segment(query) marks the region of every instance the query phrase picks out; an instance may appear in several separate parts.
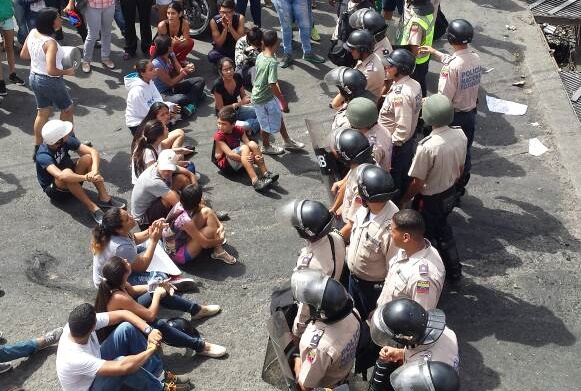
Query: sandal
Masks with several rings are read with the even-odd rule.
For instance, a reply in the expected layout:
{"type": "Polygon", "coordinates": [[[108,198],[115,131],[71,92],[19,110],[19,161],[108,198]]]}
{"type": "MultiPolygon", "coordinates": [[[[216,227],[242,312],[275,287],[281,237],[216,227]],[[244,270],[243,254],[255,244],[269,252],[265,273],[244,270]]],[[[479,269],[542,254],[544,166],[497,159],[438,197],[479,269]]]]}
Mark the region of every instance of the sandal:
{"type": "Polygon", "coordinates": [[[212,259],[216,260],[220,260],[227,264],[233,264],[237,262],[236,258],[231,255],[225,251],[225,250],[221,252],[216,254],[214,251],[210,256],[212,259]]]}

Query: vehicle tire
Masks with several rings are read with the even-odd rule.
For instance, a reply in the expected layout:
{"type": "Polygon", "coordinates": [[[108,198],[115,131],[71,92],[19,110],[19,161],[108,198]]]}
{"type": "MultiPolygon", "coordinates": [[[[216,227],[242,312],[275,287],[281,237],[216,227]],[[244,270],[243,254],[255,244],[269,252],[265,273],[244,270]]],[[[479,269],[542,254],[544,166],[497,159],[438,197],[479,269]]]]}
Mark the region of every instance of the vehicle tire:
{"type": "Polygon", "coordinates": [[[187,0],[188,6],[185,7],[185,14],[190,24],[190,35],[196,37],[208,35],[210,30],[209,25],[210,20],[217,14],[217,0],[187,0]]]}

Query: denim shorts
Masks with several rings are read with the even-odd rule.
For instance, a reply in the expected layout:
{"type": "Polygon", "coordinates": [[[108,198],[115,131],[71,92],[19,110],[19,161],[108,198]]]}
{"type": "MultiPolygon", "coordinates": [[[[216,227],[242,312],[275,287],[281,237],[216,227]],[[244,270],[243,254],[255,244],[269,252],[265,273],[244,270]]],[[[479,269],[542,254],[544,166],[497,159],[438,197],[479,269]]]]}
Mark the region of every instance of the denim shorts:
{"type": "Polygon", "coordinates": [[[61,112],[71,107],[73,103],[68,93],[63,77],[52,77],[40,74],[30,73],[29,82],[30,87],[34,93],[38,109],[50,108],[52,106],[56,106],[61,112]]]}
{"type": "Polygon", "coordinates": [[[271,100],[263,104],[253,104],[256,114],[259,123],[262,130],[268,133],[274,134],[279,132],[281,127],[282,119],[282,112],[280,108],[278,100],[274,97],[271,100]]]}
{"type": "MultiPolygon", "coordinates": [[[[228,157],[226,157],[227,160],[229,165],[232,169],[236,171],[240,170],[243,166],[242,167],[242,162],[233,160],[228,157]]],[[[241,146],[238,147],[231,150],[235,153],[238,155],[242,154],[241,153],[241,146]]]]}
{"type": "Polygon", "coordinates": [[[15,26],[13,17],[11,17],[3,21],[0,21],[0,30],[3,31],[13,31],[15,26]]]}

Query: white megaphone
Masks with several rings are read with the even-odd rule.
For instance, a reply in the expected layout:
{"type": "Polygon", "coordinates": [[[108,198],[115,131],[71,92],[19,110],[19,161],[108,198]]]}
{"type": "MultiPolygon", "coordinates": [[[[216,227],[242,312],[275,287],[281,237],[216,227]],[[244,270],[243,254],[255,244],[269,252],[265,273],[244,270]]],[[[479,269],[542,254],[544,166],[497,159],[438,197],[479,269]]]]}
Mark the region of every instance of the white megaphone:
{"type": "Polygon", "coordinates": [[[62,63],[63,69],[73,68],[76,69],[80,66],[82,57],[80,49],[76,47],[72,46],[62,46],[61,48],[63,51],[63,56],[62,63]]]}

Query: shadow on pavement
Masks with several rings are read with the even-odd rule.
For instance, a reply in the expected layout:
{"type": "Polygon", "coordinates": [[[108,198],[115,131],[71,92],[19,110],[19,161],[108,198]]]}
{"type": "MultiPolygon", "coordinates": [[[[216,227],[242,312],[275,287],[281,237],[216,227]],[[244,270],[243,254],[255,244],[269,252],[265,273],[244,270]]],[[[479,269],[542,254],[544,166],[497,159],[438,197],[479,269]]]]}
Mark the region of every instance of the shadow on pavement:
{"type": "Polygon", "coordinates": [[[4,391],[13,390],[19,390],[26,380],[38,370],[50,356],[54,354],[56,357],[56,347],[50,347],[46,349],[35,353],[28,358],[23,360],[12,370],[2,375],[0,388],[4,391]]]}
{"type": "Polygon", "coordinates": [[[0,172],[0,205],[8,204],[13,200],[22,196],[27,192],[22,186],[19,181],[14,174],[0,172]]]}

